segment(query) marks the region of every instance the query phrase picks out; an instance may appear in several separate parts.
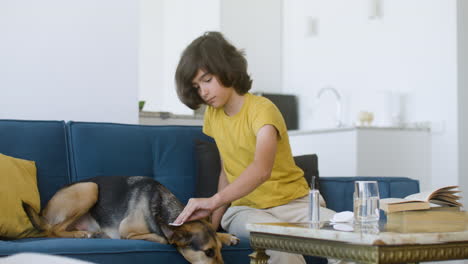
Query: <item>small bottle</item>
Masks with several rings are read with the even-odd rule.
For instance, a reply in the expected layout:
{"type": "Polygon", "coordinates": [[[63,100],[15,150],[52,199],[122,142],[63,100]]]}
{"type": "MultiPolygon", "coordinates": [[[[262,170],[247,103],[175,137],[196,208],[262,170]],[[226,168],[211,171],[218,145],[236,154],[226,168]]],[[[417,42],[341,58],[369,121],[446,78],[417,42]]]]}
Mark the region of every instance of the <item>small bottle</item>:
{"type": "Polygon", "coordinates": [[[312,189],[309,192],[309,221],[312,223],[320,223],[320,195],[319,191],[315,188],[315,176],[312,177],[311,185],[312,189]]]}

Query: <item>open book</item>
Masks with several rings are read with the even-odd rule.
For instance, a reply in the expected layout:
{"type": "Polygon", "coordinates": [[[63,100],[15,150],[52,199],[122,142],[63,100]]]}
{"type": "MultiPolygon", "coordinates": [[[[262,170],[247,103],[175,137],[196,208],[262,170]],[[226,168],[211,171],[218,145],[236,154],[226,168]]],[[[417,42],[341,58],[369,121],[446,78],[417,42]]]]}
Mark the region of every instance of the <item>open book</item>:
{"type": "Polygon", "coordinates": [[[457,190],[458,186],[447,186],[430,191],[422,192],[410,195],[404,198],[388,198],[380,199],[380,209],[381,209],[388,213],[403,211],[416,210],[422,210],[429,209],[432,207],[446,206],[457,207],[462,207],[463,205],[458,201],[461,197],[457,195],[461,190],[457,190]]]}

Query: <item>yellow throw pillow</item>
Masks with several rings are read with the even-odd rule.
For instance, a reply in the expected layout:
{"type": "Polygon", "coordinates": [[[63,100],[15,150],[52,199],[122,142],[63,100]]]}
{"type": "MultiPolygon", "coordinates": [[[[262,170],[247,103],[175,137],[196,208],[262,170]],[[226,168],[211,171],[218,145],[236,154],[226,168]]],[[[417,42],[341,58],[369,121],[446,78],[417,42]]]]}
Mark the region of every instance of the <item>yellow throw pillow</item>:
{"type": "Polygon", "coordinates": [[[41,236],[41,233],[33,227],[22,206],[22,201],[30,205],[38,212],[40,211],[40,198],[37,185],[35,162],[11,157],[0,153],[0,237],[11,239],[15,239],[29,237],[36,237],[41,236]]]}

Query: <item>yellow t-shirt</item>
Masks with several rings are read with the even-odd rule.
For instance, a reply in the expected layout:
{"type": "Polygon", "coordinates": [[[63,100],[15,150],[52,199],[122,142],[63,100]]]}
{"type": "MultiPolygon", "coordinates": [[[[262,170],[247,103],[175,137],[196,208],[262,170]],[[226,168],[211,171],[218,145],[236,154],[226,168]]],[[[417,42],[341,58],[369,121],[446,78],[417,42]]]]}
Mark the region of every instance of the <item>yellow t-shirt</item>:
{"type": "Polygon", "coordinates": [[[270,178],[252,192],[240,199],[233,202],[230,206],[247,206],[255,208],[267,208],[282,205],[308,194],[308,186],[301,169],[296,166],[292,155],[286,126],[283,117],[275,105],[266,98],[247,93],[241,110],[233,116],[227,116],[222,108],[218,109],[208,106],[204,116],[203,132],[214,138],[219,149],[226,175],[229,182],[233,182],[253,161],[256,148],[256,135],[260,128],[267,124],[272,125],[277,129],[279,136],[276,157],[270,178]]]}

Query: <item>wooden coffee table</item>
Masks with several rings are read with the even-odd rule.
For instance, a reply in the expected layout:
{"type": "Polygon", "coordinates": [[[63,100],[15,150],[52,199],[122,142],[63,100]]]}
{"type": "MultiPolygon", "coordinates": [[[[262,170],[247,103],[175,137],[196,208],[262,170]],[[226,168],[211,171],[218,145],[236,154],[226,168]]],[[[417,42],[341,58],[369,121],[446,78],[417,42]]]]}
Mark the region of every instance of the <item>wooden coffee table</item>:
{"type": "Polygon", "coordinates": [[[319,226],[306,223],[270,223],[248,224],[247,228],[250,232],[250,242],[255,251],[251,256],[251,263],[267,263],[268,257],[265,253],[265,249],[269,249],[314,256],[318,256],[353,261],[363,263],[400,263],[464,259],[468,259],[468,214],[464,212],[412,212],[389,214],[388,221],[384,220],[374,225],[363,226],[343,223],[339,226],[324,221],[319,226]],[[351,227],[353,231],[340,231],[351,227]]]}

